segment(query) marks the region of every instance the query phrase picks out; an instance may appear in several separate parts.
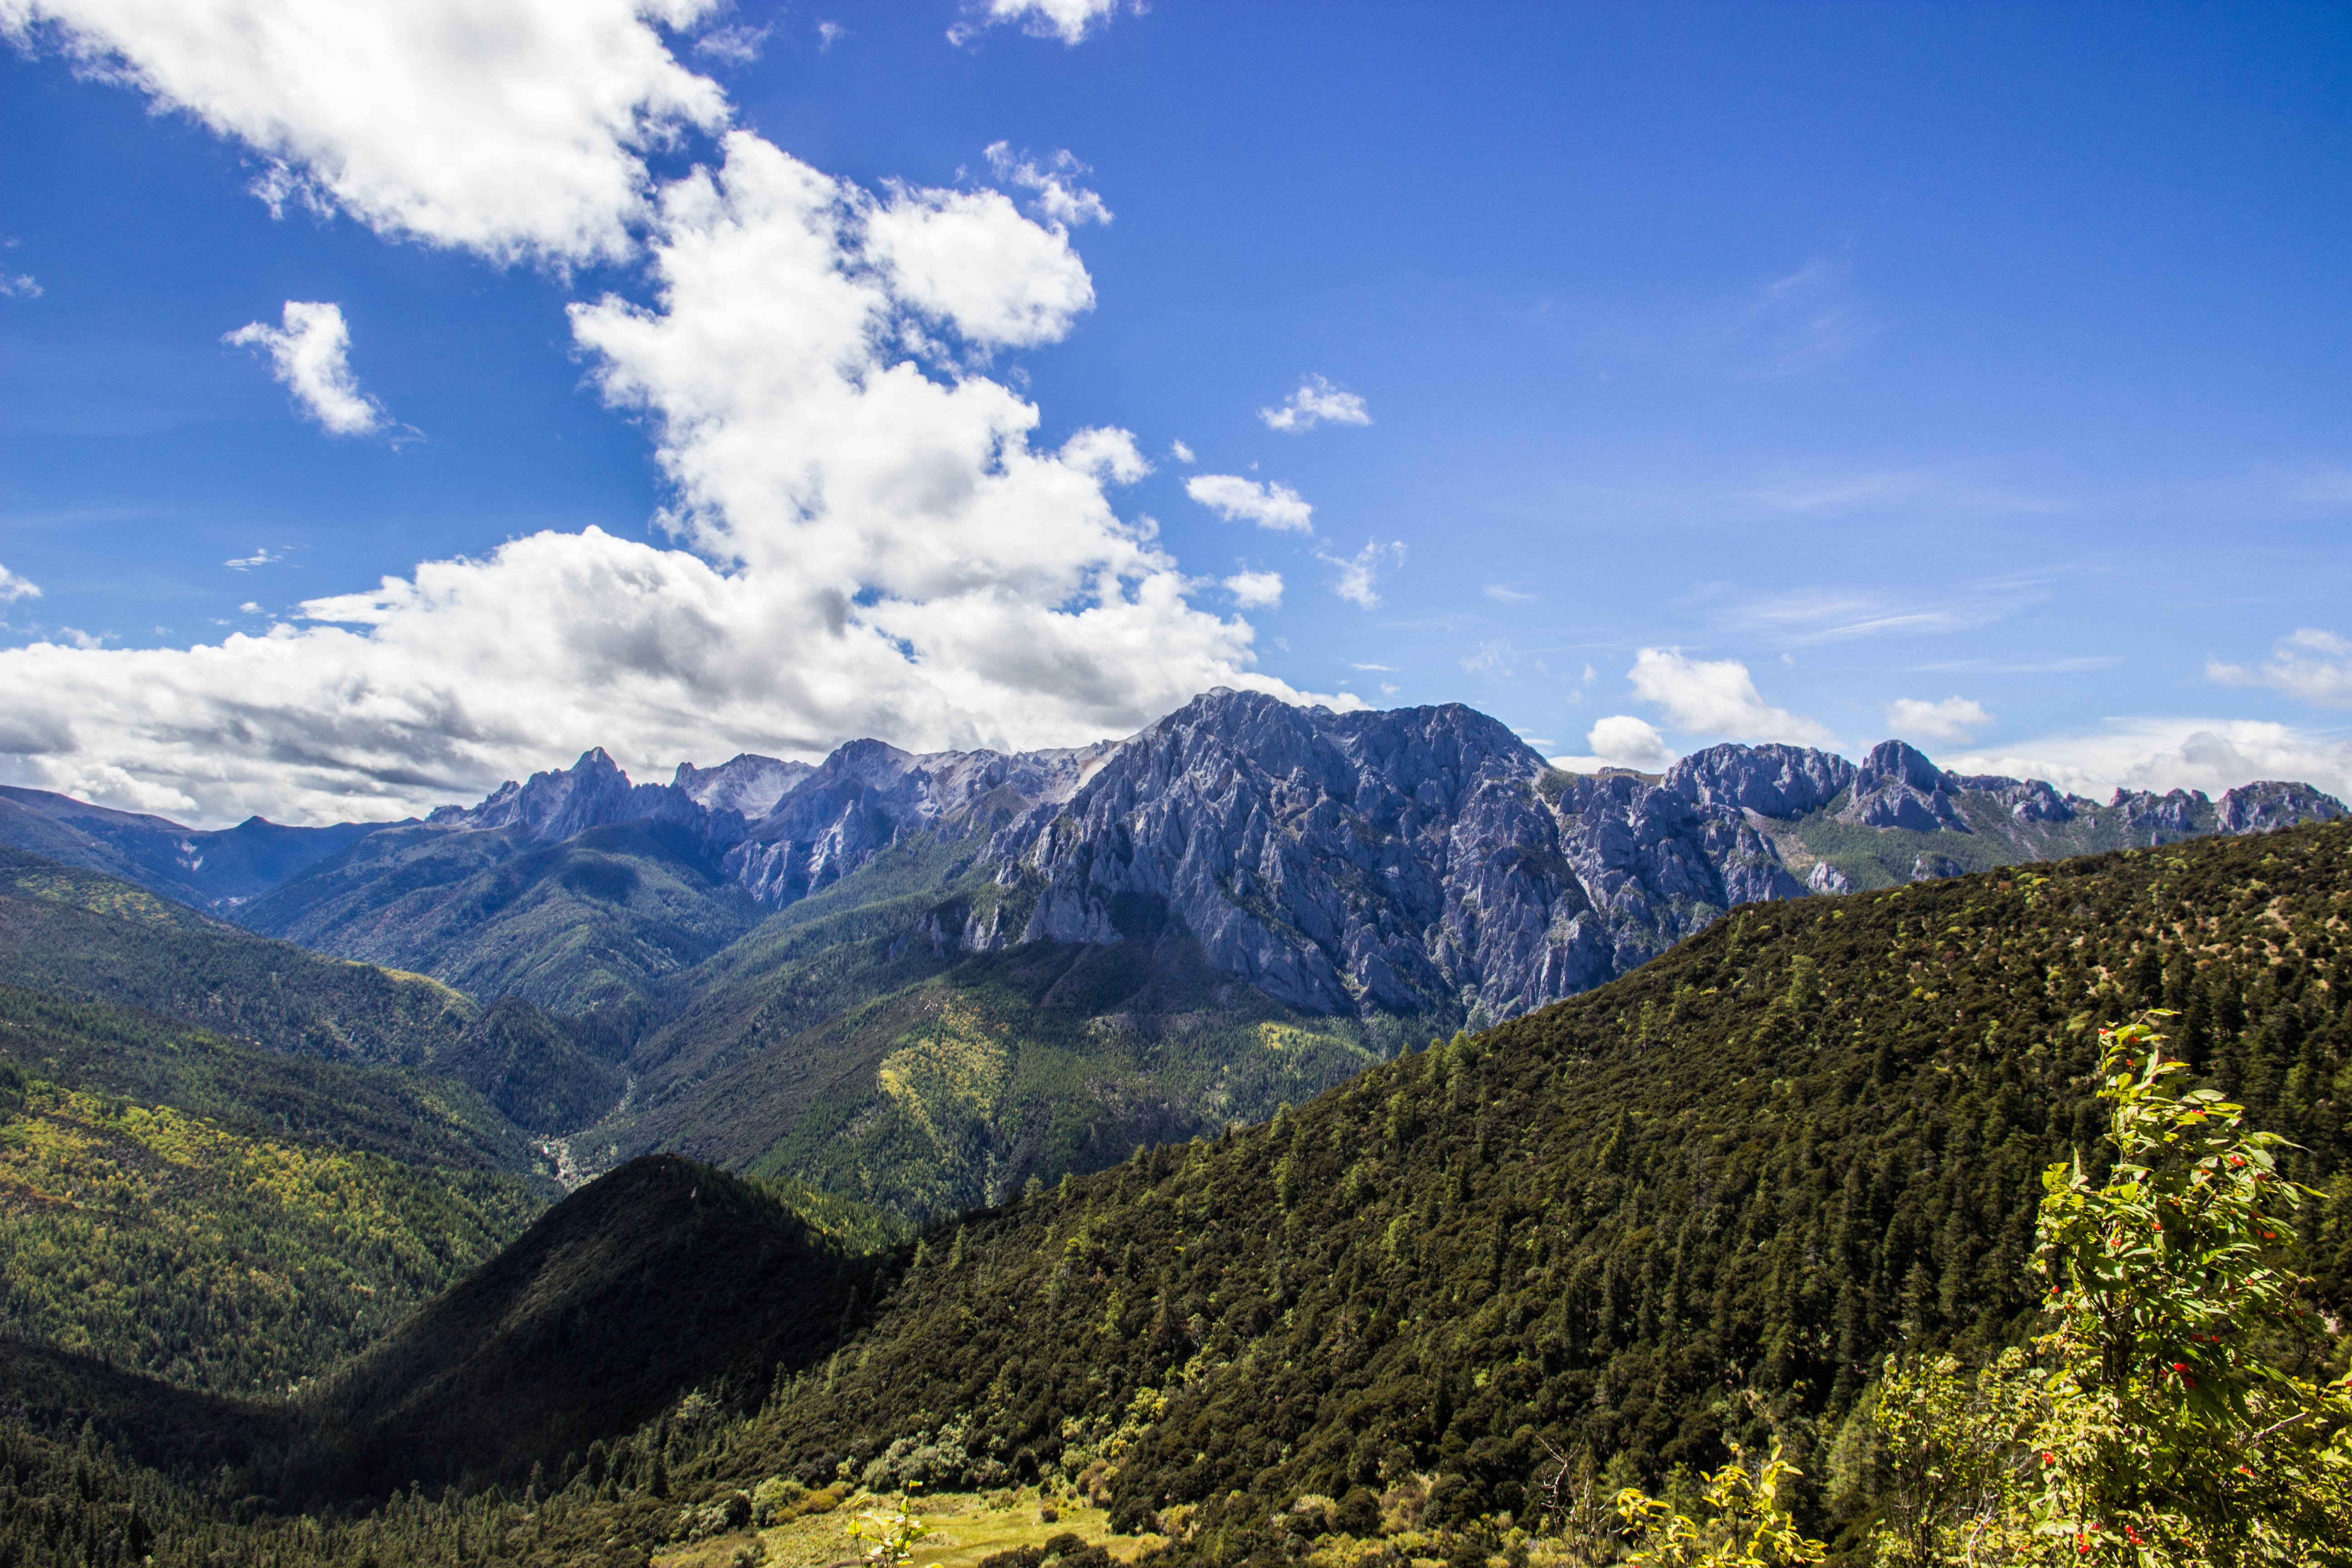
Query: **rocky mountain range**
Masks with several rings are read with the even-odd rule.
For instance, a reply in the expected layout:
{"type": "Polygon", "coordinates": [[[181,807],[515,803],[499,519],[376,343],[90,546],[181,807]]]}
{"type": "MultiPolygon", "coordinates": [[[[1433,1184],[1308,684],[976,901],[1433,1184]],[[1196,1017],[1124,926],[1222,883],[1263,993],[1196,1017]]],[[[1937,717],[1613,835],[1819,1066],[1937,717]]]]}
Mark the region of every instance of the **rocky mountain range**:
{"type": "MultiPolygon", "coordinates": [[[[1128,739],[1070,751],[912,754],[871,739],[846,744],[815,765],[747,754],[709,770],[682,764],[668,784],[635,784],[601,748],[464,806],[390,828],[283,829],[256,820],[221,836],[138,819],[191,847],[270,835],[302,835],[276,886],[216,895],[209,901],[255,928],[340,953],[482,984],[489,974],[451,975],[423,931],[449,931],[530,903],[523,882],[561,889],[562,910],[537,917],[539,930],[638,896],[653,854],[667,903],[648,920],[696,926],[685,942],[637,932],[615,963],[642,978],[698,961],[774,911],[837,885],[893,847],[921,838],[969,847],[937,871],[920,936],[940,952],[986,953],[1033,942],[1117,944],[1139,922],[1174,917],[1216,968],[1308,1012],[1496,1021],[1590,988],[1643,963],[1739,903],[1878,887],[2095,851],[2267,829],[2344,815],[2343,804],[2305,784],[2257,783],[2225,794],[2119,792],[2103,805],[2035,780],[1948,773],[1902,741],[1881,742],[1859,763],[1809,747],[1716,745],[1658,774],[1559,773],[1497,721],[1461,705],[1345,714],[1219,689],[1128,739]],[[624,866],[610,834],[629,826],[661,835],[624,866]]],[[[100,821],[82,860],[190,899],[189,854],[125,856],[116,814],[13,790],[0,834],[23,844],[27,820],[48,829],[40,851],[59,858],[58,826],[100,821]]],[[[552,1005],[596,999],[541,985],[536,998],[552,1005]]]]}

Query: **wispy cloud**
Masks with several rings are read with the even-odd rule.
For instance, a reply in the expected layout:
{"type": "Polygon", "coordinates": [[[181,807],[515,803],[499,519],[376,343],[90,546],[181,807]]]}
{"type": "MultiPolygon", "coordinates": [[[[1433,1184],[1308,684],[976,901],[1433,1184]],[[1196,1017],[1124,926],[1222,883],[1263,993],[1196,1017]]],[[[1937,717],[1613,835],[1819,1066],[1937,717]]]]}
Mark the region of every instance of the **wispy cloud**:
{"type": "Polygon", "coordinates": [[[1378,574],[1384,567],[1402,566],[1406,557],[1406,546],[1401,542],[1370,540],[1353,556],[1340,557],[1317,548],[1316,558],[1339,570],[1332,589],[1337,595],[1369,610],[1378,608],[1382,602],[1376,586],[1378,574]]]}
{"type": "Polygon", "coordinates": [[[1765,633],[1794,647],[1900,632],[1934,633],[1960,630],[1996,620],[2014,600],[2013,593],[1939,604],[1904,604],[1874,593],[1837,589],[1801,589],[1749,602],[1727,613],[1722,619],[1728,629],[1765,633]]]}
{"type": "Polygon", "coordinates": [[[693,44],[693,52],[725,64],[740,67],[756,63],[771,30],[767,26],[755,27],[739,24],[716,28],[700,36],[693,44]]]}
{"type": "Polygon", "coordinates": [[[1000,141],[988,146],[983,152],[998,180],[1034,194],[1029,210],[1042,221],[1066,229],[1089,223],[1109,224],[1114,216],[1097,193],[1074,183],[1091,170],[1065,148],[1039,161],[1025,151],[1016,156],[1006,142],[1000,141]]]}
{"type": "Polygon", "coordinates": [[[1322,423],[1367,426],[1372,422],[1363,397],[1338,386],[1320,374],[1309,374],[1282,405],[1258,409],[1257,417],[1274,430],[1300,434],[1322,423]]]}
{"type": "Polygon", "coordinates": [[[282,554],[271,554],[266,547],[257,547],[255,552],[247,557],[228,559],[222,563],[226,567],[241,571],[248,570],[254,567],[274,563],[284,559],[282,554]]]}
{"type": "Polygon", "coordinates": [[[338,304],[289,300],[283,304],[281,328],[272,328],[256,321],[223,337],[224,343],[264,350],[271,360],[275,377],[290,390],[301,409],[334,436],[371,435],[384,426],[389,418],[377,400],[362,393],[348,362],[350,332],[338,304]]]}
{"type": "Polygon", "coordinates": [[[1197,459],[1193,449],[1186,443],[1181,439],[1171,440],[1170,450],[1171,456],[1178,462],[1188,465],[1195,463],[1197,459]]]}
{"type": "Polygon", "coordinates": [[[1492,639],[1480,642],[1474,653],[1459,661],[1466,672],[1498,679],[1514,678],[1519,655],[1507,639],[1492,639]]]}
{"type": "Polygon", "coordinates": [[[40,297],[45,290],[31,274],[0,274],[0,297],[31,299],[40,297]]]}
{"type": "Polygon", "coordinates": [[[1885,715],[1895,735],[1934,742],[1964,742],[1992,723],[1992,717],[1979,702],[1957,695],[1939,700],[1898,699],[1887,704],[1885,715]]]}
{"type": "Polygon", "coordinates": [[[1847,358],[1875,335],[1877,328],[1851,286],[1852,263],[1843,257],[1819,257],[1727,303],[1699,328],[1700,343],[1717,368],[1743,376],[1772,378],[1800,375],[1819,371],[1847,358]]]}
{"type": "Polygon", "coordinates": [[[1486,595],[1501,603],[1516,605],[1536,602],[1537,595],[1497,584],[1488,584],[1483,589],[1486,595]]]}
{"type": "Polygon", "coordinates": [[[1236,475],[1200,475],[1186,480],[1185,490],[1192,499],[1229,521],[1248,521],[1268,530],[1312,533],[1312,506],[1296,491],[1279,483],[1259,483],[1236,475]]]}
{"type": "Polygon", "coordinates": [[[2207,668],[2208,678],[2227,685],[2265,687],[2324,706],[2352,706],[2352,642],[2321,628],[2301,628],[2280,641],[2268,663],[2254,668],[2210,659],[2207,668]]]}
{"type": "Polygon", "coordinates": [[[835,21],[820,19],[817,24],[820,51],[827,51],[841,38],[848,35],[849,29],[835,21]]]}
{"type": "Polygon", "coordinates": [[[1381,663],[1363,662],[1353,662],[1349,667],[1357,671],[1394,673],[1394,668],[1381,663]]]}
{"type": "Polygon", "coordinates": [[[1927,663],[1906,667],[1911,673],[2018,674],[2070,673],[2112,668],[2122,664],[2125,658],[2117,654],[2064,658],[2034,661],[2003,661],[1980,658],[1971,658],[1927,663]]]}
{"type": "Polygon", "coordinates": [[[41,591],[37,585],[0,564],[0,605],[22,599],[40,596],[41,591]]]}
{"type": "Polygon", "coordinates": [[[1799,471],[1784,473],[1746,490],[1745,499],[1770,512],[1805,516],[1832,516],[1875,510],[1900,509],[1907,512],[1996,516],[2051,513],[2064,510],[2062,503],[2051,498],[1980,482],[1958,474],[1927,468],[1843,471],[1799,471]]]}

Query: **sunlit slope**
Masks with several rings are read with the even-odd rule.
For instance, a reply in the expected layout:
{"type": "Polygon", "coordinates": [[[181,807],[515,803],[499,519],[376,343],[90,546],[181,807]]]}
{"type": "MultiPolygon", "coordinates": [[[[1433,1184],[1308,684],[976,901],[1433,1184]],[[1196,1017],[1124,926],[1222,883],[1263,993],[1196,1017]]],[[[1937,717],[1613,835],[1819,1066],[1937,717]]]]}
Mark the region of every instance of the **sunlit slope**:
{"type": "Polygon", "coordinates": [[[661,1147],[763,1175],[787,1176],[910,1216],[1002,1201],[1028,1182],[1102,1169],[1143,1146],[1270,1117],[1281,1104],[1301,1102],[1378,1059],[1368,1029],[1357,1021],[1295,1010],[1209,965],[1187,932],[1149,900],[1126,900],[1122,941],[1106,944],[1035,943],[966,957],[937,934],[1000,889],[966,872],[974,839],[918,837],[775,918],[677,983],[675,1012],[631,1057],[641,1083],[633,1113],[583,1139],[620,1154],[661,1147]]]}
{"type": "Polygon", "coordinates": [[[522,1154],[467,1090],[395,1071],[274,1057],[152,1015],[79,1005],[0,986],[0,1331],[205,1391],[278,1395],[368,1345],[417,1305],[514,1237],[544,1205],[539,1185],[500,1167],[522,1154]]]}

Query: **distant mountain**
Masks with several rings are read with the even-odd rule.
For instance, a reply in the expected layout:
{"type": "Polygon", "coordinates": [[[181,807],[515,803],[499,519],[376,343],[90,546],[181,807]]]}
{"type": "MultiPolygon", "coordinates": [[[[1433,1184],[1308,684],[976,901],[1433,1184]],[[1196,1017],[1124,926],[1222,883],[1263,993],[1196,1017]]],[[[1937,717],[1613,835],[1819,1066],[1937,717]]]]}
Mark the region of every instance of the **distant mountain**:
{"type": "Polygon", "coordinates": [[[300,828],[273,824],[257,816],[227,830],[194,830],[161,817],[109,810],[48,792],[0,785],[0,841],[54,860],[127,879],[200,909],[229,910],[383,826],[366,822],[300,828]]]}
{"type": "Polygon", "coordinates": [[[559,799],[546,816],[527,815],[545,801],[493,799],[484,816],[395,826],[359,841],[236,911],[249,928],[341,956],[424,973],[484,1001],[515,997],[565,1013],[643,1010],[659,982],[710,956],[751,929],[765,912],[752,893],[729,877],[709,836],[701,806],[663,786],[632,786],[598,752],[573,771],[589,784],[617,783],[610,796],[559,799]],[[646,816],[599,820],[613,811],[646,810],[646,816]]]}
{"type": "Polygon", "coordinates": [[[985,953],[1029,942],[1117,942],[1116,900],[1156,900],[1183,923],[1212,964],[1291,1006],[1323,1013],[1496,1020],[1624,973],[1741,902],[1890,885],[2005,864],[2333,818],[2344,805],[2305,784],[2252,784],[2222,797],[2121,792],[2104,806],[2035,781],[1948,775],[1902,742],[1882,742],[1859,764],[1811,748],[1721,745],[1685,757],[1663,775],[1559,773],[1498,721],[1462,706],[1341,714],[1221,689],[1126,740],[1076,751],[910,754],[871,740],[845,745],[814,768],[748,755],[709,771],[683,766],[671,784],[633,784],[603,752],[323,859],[238,916],[257,928],[347,955],[421,969],[479,994],[514,994],[559,1007],[637,996],[751,929],[751,906],[726,904],[728,884],[764,909],[790,908],[914,837],[977,842],[932,888],[945,901],[924,916],[924,940],[945,950],[985,953]],[[627,824],[670,836],[619,855],[580,836],[627,824]],[[524,855],[564,844],[582,858],[524,855]]]}

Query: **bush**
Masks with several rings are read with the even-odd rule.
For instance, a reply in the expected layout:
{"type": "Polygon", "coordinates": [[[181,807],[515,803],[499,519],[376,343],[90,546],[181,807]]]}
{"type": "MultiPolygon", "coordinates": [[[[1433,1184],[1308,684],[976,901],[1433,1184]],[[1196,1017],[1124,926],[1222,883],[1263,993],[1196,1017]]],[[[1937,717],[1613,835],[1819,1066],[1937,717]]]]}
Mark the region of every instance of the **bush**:
{"type": "Polygon", "coordinates": [[[2285,1140],[2244,1127],[2243,1109],[2209,1089],[2183,1090],[2184,1062],[2168,1058],[2150,1021],[2103,1032],[2102,1088],[2118,1161],[2104,1183],[2090,1178],[2080,1157],[2046,1172],[2033,1268],[2046,1282],[2051,1331],[1969,1378],[1953,1358],[1906,1367],[1890,1360],[1876,1411],[1890,1484],[1874,1550],[1885,1568],[1911,1568],[1987,1560],[2144,1568],[2352,1560],[2352,1384],[2313,1382],[2273,1363],[2283,1348],[2327,1343],[2299,1299],[2309,1283],[2278,1261],[2295,1236],[2285,1216],[2314,1193],[2281,1177],[2275,1164],[2285,1140]]]}

